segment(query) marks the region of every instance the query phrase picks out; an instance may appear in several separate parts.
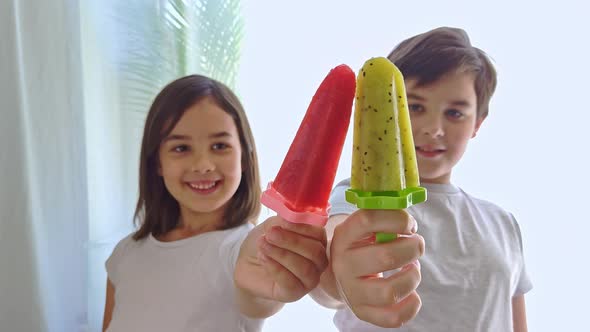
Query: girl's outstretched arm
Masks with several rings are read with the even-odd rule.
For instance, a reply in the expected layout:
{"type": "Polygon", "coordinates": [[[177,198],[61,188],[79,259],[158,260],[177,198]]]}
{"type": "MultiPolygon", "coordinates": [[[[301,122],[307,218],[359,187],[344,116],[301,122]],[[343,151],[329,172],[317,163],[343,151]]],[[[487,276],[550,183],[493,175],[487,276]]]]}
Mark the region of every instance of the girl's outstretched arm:
{"type": "Polygon", "coordinates": [[[102,331],[105,332],[107,329],[111,321],[113,311],[115,302],[114,301],[115,288],[109,279],[107,279],[106,296],[105,309],[103,319],[103,326],[102,331]]]}
{"type": "Polygon", "coordinates": [[[513,296],[512,300],[513,322],[513,328],[514,332],[526,332],[528,331],[526,319],[526,315],[525,302],[524,295],[513,296]]]}
{"type": "Polygon", "coordinates": [[[297,224],[288,222],[277,216],[268,219],[251,231],[242,244],[234,275],[234,279],[238,292],[238,303],[243,314],[253,318],[266,318],[279,311],[285,303],[297,301],[311,291],[318,285],[320,277],[327,265],[326,244],[326,233],[323,227],[304,224],[297,224]]]}

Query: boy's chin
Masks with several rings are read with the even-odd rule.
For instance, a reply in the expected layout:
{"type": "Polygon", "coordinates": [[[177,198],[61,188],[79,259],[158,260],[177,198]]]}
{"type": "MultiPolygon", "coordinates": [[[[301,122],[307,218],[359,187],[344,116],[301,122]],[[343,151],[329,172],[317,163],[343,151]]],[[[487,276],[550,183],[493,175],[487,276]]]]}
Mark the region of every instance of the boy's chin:
{"type": "Polygon", "coordinates": [[[449,184],[450,182],[450,173],[434,174],[424,174],[420,173],[420,182],[423,183],[445,184],[449,184]]]}

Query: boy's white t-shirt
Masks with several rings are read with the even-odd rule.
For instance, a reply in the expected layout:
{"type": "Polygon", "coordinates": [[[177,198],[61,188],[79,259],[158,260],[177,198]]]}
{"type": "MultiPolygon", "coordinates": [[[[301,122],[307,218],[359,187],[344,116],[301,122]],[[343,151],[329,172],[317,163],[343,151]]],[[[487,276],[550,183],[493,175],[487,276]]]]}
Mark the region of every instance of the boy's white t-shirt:
{"type": "Polygon", "coordinates": [[[196,331],[239,331],[248,332],[261,331],[263,319],[250,319],[240,313],[235,300],[235,290],[233,274],[241,244],[252,227],[251,223],[228,230],[208,232],[186,239],[170,242],[160,242],[150,235],[146,238],[136,241],[130,235],[120,241],[106,262],[108,277],[115,287],[115,305],[108,332],[152,331],[156,332],[169,331],[181,332],[196,331]]]}
{"type": "MultiPolygon", "coordinates": [[[[426,247],[424,256],[420,259],[422,280],[417,290],[422,300],[422,308],[415,318],[400,328],[390,330],[403,332],[418,331],[451,331],[458,332],[493,331],[513,331],[511,300],[514,296],[527,293],[532,287],[525,268],[521,235],[518,224],[512,215],[492,203],[472,197],[453,184],[422,184],[427,190],[427,201],[406,209],[418,221],[418,233],[424,237],[426,247]]],[[[334,322],[340,331],[383,331],[387,330],[360,320],[347,308],[336,311],[334,322]]],[[[351,181],[345,180],[337,185],[331,195],[331,215],[353,213],[357,208],[345,201],[344,194],[351,181]]],[[[385,272],[386,277],[393,272],[385,272]]]]}

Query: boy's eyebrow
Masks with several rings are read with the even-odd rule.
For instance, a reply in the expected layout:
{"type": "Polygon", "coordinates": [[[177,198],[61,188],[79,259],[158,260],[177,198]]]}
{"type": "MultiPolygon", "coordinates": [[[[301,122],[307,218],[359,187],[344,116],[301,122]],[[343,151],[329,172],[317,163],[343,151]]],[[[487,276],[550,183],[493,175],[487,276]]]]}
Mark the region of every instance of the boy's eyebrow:
{"type": "MultiPolygon", "coordinates": [[[[471,105],[468,101],[463,99],[459,99],[459,100],[452,101],[451,104],[453,106],[459,106],[468,107],[471,105]]],[[[423,101],[427,100],[423,97],[419,95],[412,93],[407,93],[407,98],[410,99],[414,99],[419,101],[423,101]]]]}
{"type": "Polygon", "coordinates": [[[467,107],[471,105],[468,101],[464,100],[456,100],[451,103],[451,105],[456,106],[462,106],[467,107]]]}
{"type": "Polygon", "coordinates": [[[420,101],[424,101],[426,99],[416,94],[412,93],[407,93],[407,97],[408,99],[410,98],[415,99],[420,101]]]}

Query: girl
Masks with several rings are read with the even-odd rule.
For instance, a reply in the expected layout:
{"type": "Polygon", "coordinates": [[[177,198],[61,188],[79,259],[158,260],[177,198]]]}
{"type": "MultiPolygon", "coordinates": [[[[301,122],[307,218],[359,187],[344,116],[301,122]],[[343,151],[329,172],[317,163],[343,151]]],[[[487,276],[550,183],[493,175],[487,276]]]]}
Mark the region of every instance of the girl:
{"type": "Polygon", "coordinates": [[[237,97],[225,85],[204,76],[193,75],[176,80],[164,88],[155,99],[147,116],[141,149],[139,195],[135,214],[139,229],[119,242],[106,263],[108,279],[103,331],[260,331],[263,319],[277,312],[285,302],[295,301],[315,287],[327,263],[325,252],[325,231],[318,227],[290,224],[277,217],[270,218],[250,232],[259,214],[260,185],[255,145],[248,121],[237,97]]]}

